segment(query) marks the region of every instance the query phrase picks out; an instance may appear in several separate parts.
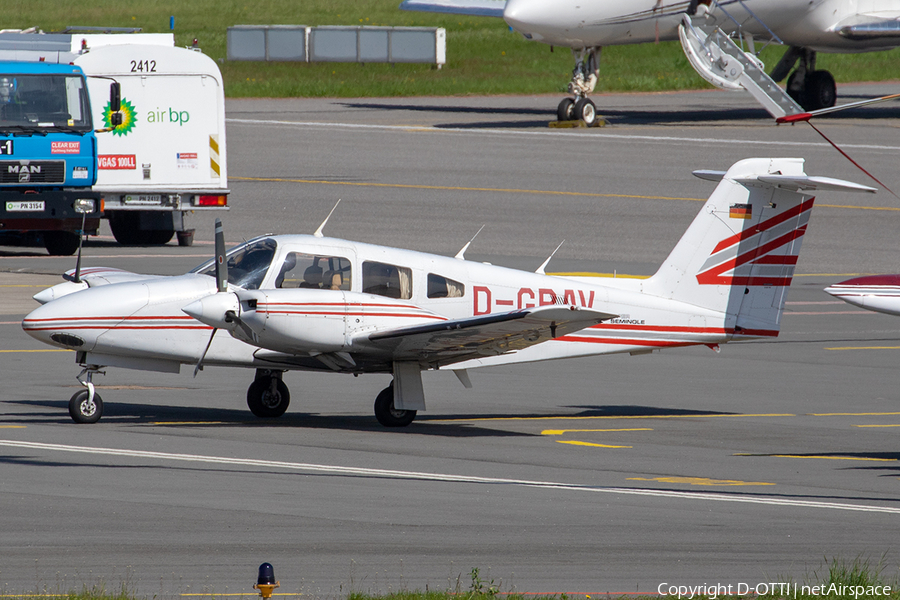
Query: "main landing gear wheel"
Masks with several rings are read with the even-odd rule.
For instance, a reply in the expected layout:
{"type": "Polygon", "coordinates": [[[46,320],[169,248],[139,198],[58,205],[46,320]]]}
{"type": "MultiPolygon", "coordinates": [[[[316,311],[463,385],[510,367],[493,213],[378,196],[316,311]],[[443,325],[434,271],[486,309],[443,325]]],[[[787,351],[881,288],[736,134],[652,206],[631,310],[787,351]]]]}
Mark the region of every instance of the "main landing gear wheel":
{"type": "Polygon", "coordinates": [[[557,113],[558,121],[563,122],[575,120],[575,101],[571,98],[566,97],[562,100],[558,106],[557,113]]]}
{"type": "Polygon", "coordinates": [[[805,98],[806,104],[803,106],[808,110],[817,110],[823,108],[828,108],[834,106],[836,102],[836,85],[833,77],[828,71],[822,70],[817,70],[807,75],[805,85],[805,98]]]}
{"type": "Polygon", "coordinates": [[[290,399],[289,390],[282,380],[276,377],[261,377],[255,379],[248,389],[247,394],[247,403],[250,410],[255,416],[262,418],[277,418],[284,414],[288,407],[290,399]]]}
{"type": "Polygon", "coordinates": [[[807,111],[811,111],[834,106],[836,102],[836,87],[834,79],[830,72],[823,70],[819,70],[803,73],[798,69],[793,72],[788,79],[787,86],[787,91],[790,96],[807,111]]]}
{"type": "Polygon", "coordinates": [[[589,127],[596,125],[597,119],[596,106],[591,100],[585,97],[581,97],[574,104],[575,119],[581,119],[589,127]]]}
{"type": "Polygon", "coordinates": [[[73,395],[69,402],[69,413],[72,419],[77,423],[95,423],[99,421],[102,415],[103,405],[100,395],[95,393],[93,397],[93,402],[89,400],[89,390],[80,390],[73,395]]]}
{"type": "Polygon", "coordinates": [[[374,410],[376,418],[380,424],[386,427],[404,427],[412,423],[418,411],[412,410],[399,410],[394,407],[394,390],[393,383],[378,394],[374,404],[374,410]]]}

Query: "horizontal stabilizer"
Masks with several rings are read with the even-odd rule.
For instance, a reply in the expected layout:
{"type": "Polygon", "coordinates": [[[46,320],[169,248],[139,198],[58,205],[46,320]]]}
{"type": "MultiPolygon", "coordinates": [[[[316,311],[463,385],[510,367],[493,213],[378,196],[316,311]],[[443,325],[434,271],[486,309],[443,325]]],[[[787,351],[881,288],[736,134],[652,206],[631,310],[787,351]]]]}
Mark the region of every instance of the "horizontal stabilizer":
{"type": "Polygon", "coordinates": [[[617,316],[613,314],[571,306],[552,305],[503,313],[457,319],[426,325],[408,327],[370,334],[367,338],[368,343],[392,351],[393,360],[415,360],[440,365],[446,365],[473,358],[496,355],[523,349],[586,328],[617,316]]]}
{"type": "Polygon", "coordinates": [[[450,14],[457,14],[475,16],[484,16],[503,17],[506,0],[435,0],[431,1],[419,0],[404,0],[398,7],[402,10],[422,12],[430,12],[450,14]]]}
{"type": "MultiPolygon", "coordinates": [[[[875,193],[878,189],[847,181],[826,177],[799,175],[764,174],[747,177],[738,177],[733,180],[738,183],[752,185],[766,184],[775,187],[792,191],[835,191],[875,193]]],[[[725,175],[726,171],[712,170],[694,170],[693,175],[701,179],[711,181],[721,181],[725,175]]]]}
{"type": "Polygon", "coordinates": [[[875,193],[878,189],[847,181],[827,177],[796,175],[784,175],[773,174],[769,175],[759,175],[755,177],[746,179],[740,178],[735,179],[736,183],[751,184],[760,182],[776,187],[793,191],[834,191],[875,193]]]}

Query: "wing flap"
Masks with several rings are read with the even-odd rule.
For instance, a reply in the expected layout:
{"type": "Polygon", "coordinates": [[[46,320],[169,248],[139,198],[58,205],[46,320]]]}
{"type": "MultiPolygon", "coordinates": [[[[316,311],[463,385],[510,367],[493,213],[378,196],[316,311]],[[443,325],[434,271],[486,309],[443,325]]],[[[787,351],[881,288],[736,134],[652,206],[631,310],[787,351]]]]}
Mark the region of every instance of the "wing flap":
{"type": "Polygon", "coordinates": [[[617,315],[571,306],[546,306],[536,308],[453,320],[432,324],[408,327],[370,334],[365,338],[369,344],[391,352],[393,360],[413,360],[438,365],[446,365],[478,357],[502,354],[523,349],[594,325],[617,315]]]}

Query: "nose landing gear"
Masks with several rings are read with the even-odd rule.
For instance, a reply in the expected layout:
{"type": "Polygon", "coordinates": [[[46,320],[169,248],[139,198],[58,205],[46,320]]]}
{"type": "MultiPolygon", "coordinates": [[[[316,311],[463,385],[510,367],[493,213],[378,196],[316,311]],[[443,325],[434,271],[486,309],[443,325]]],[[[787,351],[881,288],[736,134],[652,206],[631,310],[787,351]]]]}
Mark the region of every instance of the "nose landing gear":
{"type": "Polygon", "coordinates": [[[595,89],[599,73],[599,57],[602,47],[592,47],[572,50],[576,63],[568,89],[574,96],[565,98],[559,104],[557,110],[557,117],[560,122],[583,120],[588,127],[597,125],[598,117],[595,104],[586,96],[595,89]]]}
{"type": "Polygon", "coordinates": [[[78,391],[70,398],[68,407],[70,415],[74,422],[79,423],[95,423],[99,421],[102,415],[103,405],[100,395],[96,393],[95,388],[92,382],[92,376],[96,373],[105,374],[105,372],[99,370],[98,366],[91,365],[83,368],[77,379],[87,389],[78,391]]]}

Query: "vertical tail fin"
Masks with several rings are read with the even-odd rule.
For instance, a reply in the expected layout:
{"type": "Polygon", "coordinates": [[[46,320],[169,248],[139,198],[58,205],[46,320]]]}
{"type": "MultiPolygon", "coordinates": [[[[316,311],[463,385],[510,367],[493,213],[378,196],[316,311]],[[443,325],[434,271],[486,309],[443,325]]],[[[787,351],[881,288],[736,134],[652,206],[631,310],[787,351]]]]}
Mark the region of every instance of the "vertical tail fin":
{"type": "Polygon", "coordinates": [[[835,179],[807,176],[803,171],[803,159],[779,158],[775,159],[746,159],[734,164],[726,173],[698,172],[698,177],[722,180],[687,231],[655,275],[645,282],[644,292],[723,313],[725,329],[744,336],[774,336],[778,333],[787,290],[792,280],[802,240],[807,228],[814,200],[814,190],[876,191],[871,188],[835,179]]]}

